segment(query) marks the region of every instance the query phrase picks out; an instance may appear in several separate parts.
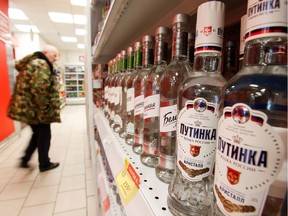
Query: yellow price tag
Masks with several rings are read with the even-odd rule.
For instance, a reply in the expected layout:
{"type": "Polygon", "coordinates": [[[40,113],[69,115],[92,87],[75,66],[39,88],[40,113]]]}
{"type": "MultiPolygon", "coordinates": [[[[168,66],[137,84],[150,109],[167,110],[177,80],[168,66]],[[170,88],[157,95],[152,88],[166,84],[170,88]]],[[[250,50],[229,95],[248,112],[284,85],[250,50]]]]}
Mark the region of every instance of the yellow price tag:
{"type": "Polygon", "coordinates": [[[125,163],[124,167],[119,173],[116,177],[116,181],[118,188],[119,191],[124,201],[125,205],[127,205],[133,198],[136,194],[139,188],[140,181],[140,177],[139,176],[127,159],[125,159],[125,163]]]}

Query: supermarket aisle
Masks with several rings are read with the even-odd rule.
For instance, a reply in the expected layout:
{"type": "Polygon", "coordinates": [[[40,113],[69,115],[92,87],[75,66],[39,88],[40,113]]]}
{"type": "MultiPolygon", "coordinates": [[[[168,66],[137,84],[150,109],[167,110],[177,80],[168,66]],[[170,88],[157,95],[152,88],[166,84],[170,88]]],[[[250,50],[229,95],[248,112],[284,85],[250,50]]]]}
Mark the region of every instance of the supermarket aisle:
{"type": "Polygon", "coordinates": [[[92,168],[89,157],[89,151],[85,141],[86,137],[86,118],[84,105],[64,106],[61,115],[62,123],[52,123],[52,136],[50,156],[52,162],[60,162],[60,167],[43,173],[39,172],[37,159],[38,155],[35,153],[32,160],[30,161],[31,169],[18,168],[19,160],[26,145],[29,140],[31,133],[30,127],[25,127],[21,133],[21,137],[4,149],[0,150],[0,216],[92,216],[96,216],[95,209],[94,188],[92,176],[92,168]]]}

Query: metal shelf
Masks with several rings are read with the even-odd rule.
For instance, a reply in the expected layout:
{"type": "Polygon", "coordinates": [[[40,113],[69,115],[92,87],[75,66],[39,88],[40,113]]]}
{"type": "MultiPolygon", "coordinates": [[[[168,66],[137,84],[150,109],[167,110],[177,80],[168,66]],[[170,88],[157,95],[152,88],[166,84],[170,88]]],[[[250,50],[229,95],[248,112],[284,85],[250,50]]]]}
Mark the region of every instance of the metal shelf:
{"type": "Polygon", "coordinates": [[[113,132],[109,126],[108,122],[103,113],[102,110],[96,108],[94,116],[94,124],[96,124],[107,158],[109,162],[112,173],[115,178],[118,174],[124,167],[124,162],[125,158],[127,158],[136,171],[140,177],[140,187],[136,195],[133,199],[129,204],[124,206],[127,215],[131,216],[136,214],[140,216],[168,216],[172,215],[168,208],[166,203],[168,192],[168,184],[163,183],[156,177],[155,173],[154,168],[150,168],[143,165],[140,161],[139,155],[135,154],[132,150],[132,147],[125,143],[124,139],[120,138],[117,133],[113,132]]]}

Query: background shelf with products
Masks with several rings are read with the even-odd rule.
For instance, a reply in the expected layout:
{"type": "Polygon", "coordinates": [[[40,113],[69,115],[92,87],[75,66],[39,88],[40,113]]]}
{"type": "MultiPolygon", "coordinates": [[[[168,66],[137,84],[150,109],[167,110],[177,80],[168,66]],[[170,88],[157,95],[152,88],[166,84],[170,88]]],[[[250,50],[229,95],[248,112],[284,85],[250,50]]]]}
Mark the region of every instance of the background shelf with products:
{"type": "Polygon", "coordinates": [[[65,82],[66,100],[67,104],[81,103],[85,103],[85,90],[84,88],[85,82],[84,83],[85,75],[84,65],[65,65],[65,82]]]}

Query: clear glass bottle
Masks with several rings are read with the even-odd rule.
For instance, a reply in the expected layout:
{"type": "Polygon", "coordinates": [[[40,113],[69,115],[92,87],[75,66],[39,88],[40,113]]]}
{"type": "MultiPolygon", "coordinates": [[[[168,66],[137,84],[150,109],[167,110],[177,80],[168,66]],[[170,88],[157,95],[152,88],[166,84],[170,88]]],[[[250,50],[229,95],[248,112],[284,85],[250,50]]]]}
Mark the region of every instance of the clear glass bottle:
{"type": "Polygon", "coordinates": [[[137,74],[133,82],[134,90],[134,142],[132,146],[132,150],[137,154],[141,154],[143,145],[144,125],[144,87],[145,80],[149,72],[150,72],[154,62],[154,37],[149,35],[145,35],[142,39],[142,48],[143,52],[142,57],[142,68],[137,74]]]}
{"type": "Polygon", "coordinates": [[[126,125],[127,101],[127,88],[126,84],[127,80],[131,73],[134,67],[134,52],[133,47],[128,47],[127,50],[127,69],[125,70],[125,74],[122,80],[121,79],[122,93],[122,100],[121,113],[121,117],[123,121],[123,124],[119,131],[119,135],[121,138],[125,138],[126,136],[126,125]]]}
{"type": "Polygon", "coordinates": [[[159,146],[159,161],[157,166],[155,169],[156,176],[162,181],[166,183],[170,183],[174,174],[175,166],[176,129],[177,107],[177,94],[180,84],[187,78],[188,74],[192,69],[187,60],[188,29],[188,24],[189,16],[186,14],[178,14],[174,16],[172,28],[173,32],[172,39],[172,60],[166,69],[160,80],[160,124],[159,129],[160,133],[159,146]]]}
{"type": "Polygon", "coordinates": [[[123,125],[123,120],[121,116],[122,102],[126,103],[123,101],[122,88],[121,81],[122,83],[123,78],[125,78],[124,75],[126,71],[127,67],[127,55],[126,50],[122,50],[121,53],[120,59],[118,63],[118,68],[119,74],[115,85],[117,86],[116,89],[118,96],[118,97],[116,100],[114,108],[115,110],[114,124],[113,128],[114,132],[119,133],[119,132],[123,125]]]}
{"type": "Polygon", "coordinates": [[[240,40],[239,55],[239,59],[238,70],[240,70],[242,68],[243,64],[244,53],[245,43],[245,35],[247,19],[247,15],[246,14],[241,17],[240,34],[240,40]]]}
{"type": "Polygon", "coordinates": [[[108,63],[108,76],[105,80],[104,85],[104,115],[107,119],[108,117],[108,112],[109,114],[108,108],[109,92],[109,83],[112,76],[111,66],[112,62],[112,61],[111,59],[108,63]]]}
{"type": "Polygon", "coordinates": [[[120,73],[119,69],[119,65],[118,64],[121,58],[121,54],[120,53],[116,55],[114,66],[114,73],[113,77],[110,82],[111,82],[111,95],[110,110],[109,125],[112,129],[115,123],[115,104],[116,106],[118,102],[119,104],[119,94],[117,90],[117,80],[120,73]]]}
{"type": "Polygon", "coordinates": [[[165,27],[159,27],[156,29],[155,40],[155,46],[154,65],[147,77],[145,81],[144,88],[145,89],[144,96],[144,137],[143,150],[140,155],[140,159],[143,164],[150,167],[156,167],[158,163],[159,153],[158,147],[159,135],[159,122],[160,100],[160,87],[159,83],[162,76],[167,66],[168,47],[169,37],[169,28],[165,27]]]}
{"type": "Polygon", "coordinates": [[[224,61],[223,74],[224,78],[228,81],[235,76],[236,73],[238,72],[237,65],[236,61],[238,61],[236,58],[236,46],[234,41],[227,41],[225,45],[224,57],[224,61]]]}
{"type": "Polygon", "coordinates": [[[214,192],[217,200],[216,215],[255,215],[272,216],[287,215],[287,68],[287,1],[284,0],[269,2],[269,8],[266,1],[248,0],[246,36],[243,67],[225,87],[223,113],[218,124],[214,188],[214,192]]]}
{"type": "Polygon", "coordinates": [[[134,141],[134,88],[133,83],[134,79],[140,70],[142,66],[142,46],[141,42],[138,42],[134,43],[134,68],[130,75],[127,79],[126,83],[127,91],[127,97],[126,102],[127,100],[126,127],[126,135],[125,140],[126,144],[131,145],[133,145],[134,141]]]}
{"type": "Polygon", "coordinates": [[[221,114],[219,110],[223,88],[226,82],[224,78],[221,74],[221,57],[223,38],[225,4],[219,1],[210,1],[199,5],[197,12],[196,36],[195,49],[195,57],[193,67],[193,71],[179,88],[177,100],[178,109],[177,126],[177,156],[175,174],[171,183],[168,189],[168,207],[174,215],[212,216],[215,201],[213,191],[213,178],[212,173],[214,165],[216,142],[216,130],[219,118],[221,114]],[[209,32],[203,31],[206,26],[211,26],[209,32]]]}
{"type": "Polygon", "coordinates": [[[194,60],[194,56],[195,42],[195,34],[191,32],[189,32],[188,35],[188,49],[187,54],[188,58],[187,58],[191,67],[193,67],[194,60]]]}
{"type": "Polygon", "coordinates": [[[116,60],[115,58],[110,61],[112,61],[111,64],[111,70],[110,68],[111,74],[111,78],[109,79],[108,88],[109,89],[108,92],[108,114],[107,118],[109,124],[110,122],[110,121],[112,110],[112,106],[114,95],[113,90],[114,92],[113,84],[112,86],[113,82],[113,81],[115,77],[115,68],[116,60]]]}

